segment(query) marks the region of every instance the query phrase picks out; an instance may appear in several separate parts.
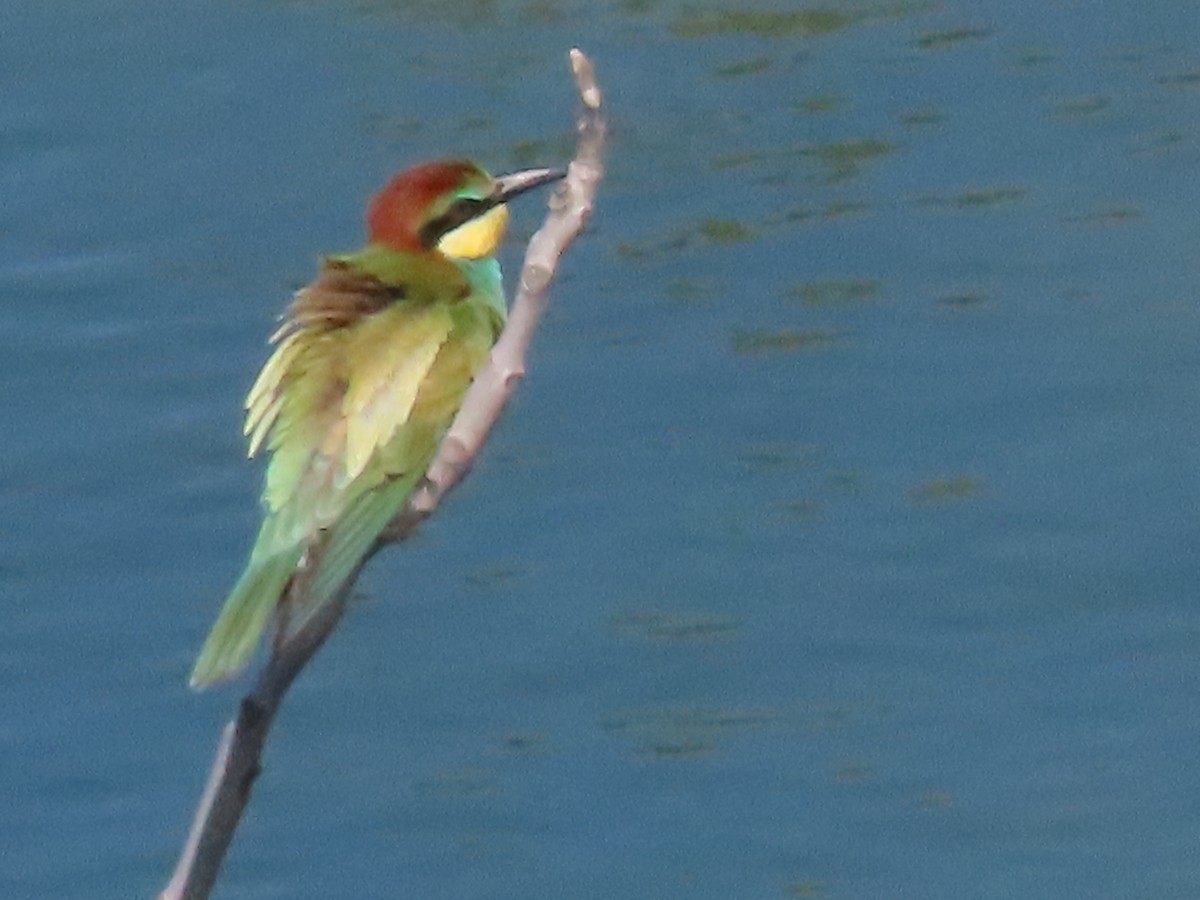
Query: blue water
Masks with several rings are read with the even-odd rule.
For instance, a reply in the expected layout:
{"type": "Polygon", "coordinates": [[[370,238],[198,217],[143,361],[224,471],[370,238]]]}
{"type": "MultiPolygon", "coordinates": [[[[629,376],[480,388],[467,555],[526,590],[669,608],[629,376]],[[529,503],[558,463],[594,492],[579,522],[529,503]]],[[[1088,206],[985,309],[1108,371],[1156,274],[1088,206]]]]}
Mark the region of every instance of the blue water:
{"type": "MultiPolygon", "coordinates": [[[[782,0],[743,7],[708,2],[516,3],[273,2],[158,5],[132,0],[13,5],[0,14],[0,377],[9,421],[0,473],[0,593],[7,613],[0,641],[0,895],[35,898],[151,896],[166,883],[236,689],[188,693],[185,675],[256,530],[260,466],[245,461],[239,410],[276,315],[322,254],[358,244],[363,200],[395,170],[422,158],[467,154],[496,170],[562,161],[573,143],[566,49],[579,43],[596,59],[614,120],[609,170],[590,231],[567,258],[524,385],[474,473],[418,538],[373,562],[351,615],[288,698],[217,896],[231,898],[1065,898],[1200,897],[1198,574],[1200,334],[1200,18],[1178,2],[959,0],[938,4],[823,5],[824,18],[782,0]]],[[[536,227],[538,203],[521,203],[516,235],[536,227]]]]}

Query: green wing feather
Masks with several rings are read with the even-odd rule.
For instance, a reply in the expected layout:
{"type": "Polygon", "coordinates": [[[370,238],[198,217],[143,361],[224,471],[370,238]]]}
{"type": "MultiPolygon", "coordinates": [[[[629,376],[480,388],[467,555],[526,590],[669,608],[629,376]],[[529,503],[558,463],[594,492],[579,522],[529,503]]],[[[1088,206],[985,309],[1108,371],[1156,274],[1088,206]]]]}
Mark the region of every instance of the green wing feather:
{"type": "Polygon", "coordinates": [[[291,553],[280,553],[249,564],[227,599],[220,615],[204,644],[191,675],[190,684],[197,687],[225,680],[240,671],[250,659],[278,599],[283,593],[300,560],[303,551],[296,549],[291,553]]]}
{"type": "MultiPolygon", "coordinates": [[[[264,446],[271,454],[263,497],[266,515],[246,569],[229,596],[200,653],[190,682],[197,687],[230,678],[247,664],[290,581],[303,566],[303,580],[289,599],[285,637],[294,635],[338,592],[422,477],[478,366],[483,362],[498,330],[495,299],[465,289],[465,280],[448,285],[446,291],[406,291],[407,299],[374,306],[371,298],[347,292],[344,269],[340,269],[339,300],[371,311],[346,322],[301,291],[288,322],[272,337],[277,346],[247,397],[246,431],[252,455],[264,446]]],[[[378,281],[367,279],[362,290],[378,290],[378,281]]],[[[306,291],[322,288],[321,279],[306,291]]]]}

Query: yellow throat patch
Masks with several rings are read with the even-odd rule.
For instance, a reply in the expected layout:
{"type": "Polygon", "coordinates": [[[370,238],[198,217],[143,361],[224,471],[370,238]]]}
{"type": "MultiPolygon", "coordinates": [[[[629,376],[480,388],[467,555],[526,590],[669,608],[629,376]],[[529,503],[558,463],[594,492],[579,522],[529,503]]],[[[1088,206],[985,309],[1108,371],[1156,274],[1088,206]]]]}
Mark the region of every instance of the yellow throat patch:
{"type": "Polygon", "coordinates": [[[503,204],[499,204],[484,214],[467,222],[444,235],[438,243],[438,249],[444,254],[450,257],[464,259],[477,259],[493,255],[502,239],[507,226],[509,215],[507,207],[503,204]]]}

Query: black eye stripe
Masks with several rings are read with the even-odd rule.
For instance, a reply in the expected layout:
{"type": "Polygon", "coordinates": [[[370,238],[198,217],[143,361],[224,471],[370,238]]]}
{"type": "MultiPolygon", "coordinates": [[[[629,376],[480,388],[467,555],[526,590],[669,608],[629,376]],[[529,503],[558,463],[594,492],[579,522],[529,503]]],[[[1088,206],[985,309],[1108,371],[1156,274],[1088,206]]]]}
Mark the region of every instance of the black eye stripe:
{"type": "Polygon", "coordinates": [[[495,200],[471,198],[463,198],[454,202],[446,212],[427,223],[420,229],[420,238],[426,247],[434,247],[442,236],[469,221],[482,215],[495,205],[495,200]]]}

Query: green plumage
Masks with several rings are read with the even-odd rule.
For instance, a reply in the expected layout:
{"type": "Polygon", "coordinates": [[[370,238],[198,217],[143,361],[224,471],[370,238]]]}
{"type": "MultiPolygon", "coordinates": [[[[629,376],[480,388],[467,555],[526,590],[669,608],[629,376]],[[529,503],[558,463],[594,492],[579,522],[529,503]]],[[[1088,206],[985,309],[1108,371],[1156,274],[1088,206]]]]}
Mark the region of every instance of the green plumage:
{"type": "Polygon", "coordinates": [[[470,384],[502,328],[506,312],[499,267],[493,256],[507,225],[507,199],[564,176],[562,170],[530,170],[494,179],[472,162],[446,161],[418,165],[396,176],[372,201],[367,213],[368,246],[356,253],[326,259],[315,282],[297,293],[272,341],[275,348],[247,396],[245,431],[252,456],[262,448],[270,454],[263,493],[264,519],[248,561],[202,648],[190,679],[195,687],[231,678],[249,662],[268,624],[274,621],[278,640],[289,641],[346,586],[425,473],[470,384]]]}
{"type": "Polygon", "coordinates": [[[483,364],[504,320],[504,306],[498,264],[490,258],[449,260],[439,253],[413,253],[372,246],[359,254],[327,259],[317,280],[297,295],[274,341],[277,345],[248,396],[246,429],[252,453],[264,446],[271,454],[263,497],[265,516],[246,568],[230,594],[195,664],[190,683],[199,687],[229,678],[245,667],[284,596],[289,606],[275,618],[285,626],[284,639],[292,637],[341,589],[423,476],[477,369],[483,364]]]}

